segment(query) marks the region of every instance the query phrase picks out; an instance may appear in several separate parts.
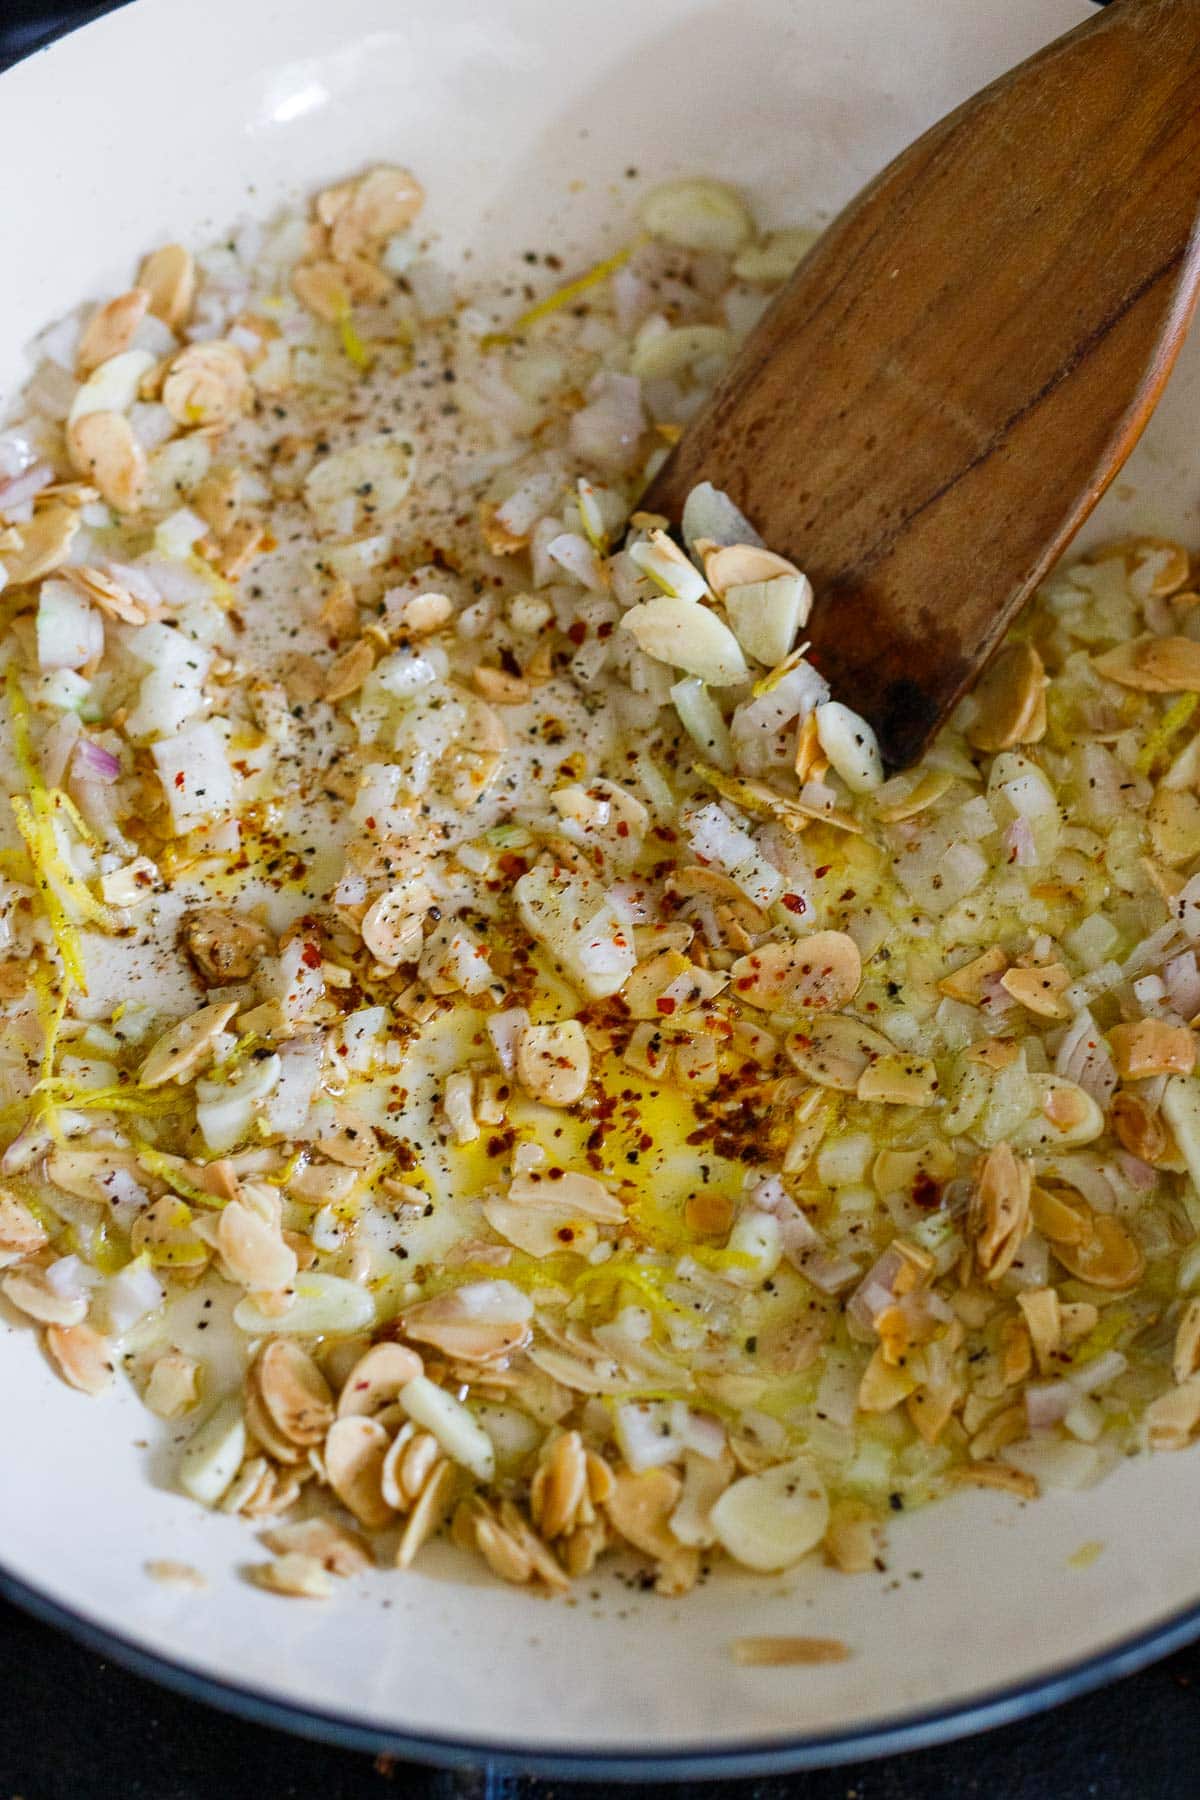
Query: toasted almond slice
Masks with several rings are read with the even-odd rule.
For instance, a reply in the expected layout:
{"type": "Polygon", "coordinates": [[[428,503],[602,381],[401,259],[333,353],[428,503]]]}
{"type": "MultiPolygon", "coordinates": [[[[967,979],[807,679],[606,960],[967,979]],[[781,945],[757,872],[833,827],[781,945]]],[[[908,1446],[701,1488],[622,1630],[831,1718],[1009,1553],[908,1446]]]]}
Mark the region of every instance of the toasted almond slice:
{"type": "Polygon", "coordinates": [[[998,752],[1022,743],[1036,741],[1033,732],[1039,720],[1039,701],[1043,706],[1040,714],[1041,736],[1045,730],[1044,695],[1046,680],[1043,663],[1035,648],[1030,643],[1022,642],[1005,646],[990,665],[974,690],[979,713],[965,735],[972,746],[986,752],[998,752]]]}
{"type": "Polygon", "coordinates": [[[1200,644],[1186,637],[1146,635],[1121,644],[1093,659],[1093,665],[1100,674],[1122,685],[1143,691],[1161,693],[1200,692],[1200,644]]]}
{"type": "Polygon", "coordinates": [[[971,1046],[966,1055],[968,1061],[980,1064],[997,1072],[1013,1065],[1020,1056],[1020,1047],[1014,1039],[997,1038],[983,1040],[971,1046]]]}
{"type": "Polygon", "coordinates": [[[324,1376],[311,1357],[293,1339],[277,1338],[268,1341],[262,1348],[251,1367],[250,1377],[270,1418],[286,1439],[299,1446],[315,1445],[322,1441],[334,1416],[332,1395],[324,1376]]]}
{"type": "MultiPolygon", "coordinates": [[[[1111,1291],[1125,1292],[1137,1285],[1145,1271],[1145,1256],[1140,1246],[1116,1216],[1091,1211],[1091,1234],[1082,1242],[1054,1242],[1054,1254],[1072,1274],[1089,1285],[1111,1291]]],[[[1087,1204],[1080,1201],[1080,1209],[1087,1204]]]]}
{"type": "Polygon", "coordinates": [[[471,680],[478,693],[492,705],[522,705],[531,698],[532,690],[528,681],[497,667],[480,664],[471,672],[471,680]]]}
{"type": "Polygon", "coordinates": [[[785,576],[804,578],[800,570],[789,560],[762,547],[746,544],[713,547],[704,556],[705,577],[714,594],[722,598],[729,588],[760,584],[785,576]]]}
{"type": "Polygon", "coordinates": [[[199,1398],[200,1366],[196,1360],[175,1349],[159,1356],[152,1365],[142,1397],[145,1405],[158,1416],[165,1419],[178,1418],[191,1409],[199,1398]]]}
{"type": "Polygon", "coordinates": [[[38,509],[31,520],[18,528],[18,543],[13,547],[4,547],[0,561],[10,584],[16,585],[35,581],[59,567],[68,554],[80,523],[79,514],[72,506],[55,504],[38,509]]]}
{"type": "Polygon", "coordinates": [[[80,337],[76,355],[77,368],[81,376],[87,376],[103,361],[128,349],[146,313],[151,296],[145,288],[135,287],[98,308],[91,316],[80,337]]]}
{"type": "Polygon", "coordinates": [[[220,1001],[203,1007],[179,1022],[157,1039],[144,1059],[138,1073],[138,1084],[142,1089],[157,1087],[169,1081],[190,1078],[208,1050],[238,1010],[239,1001],[220,1001]]]}
{"type": "Polygon", "coordinates": [[[1187,1302],[1180,1317],[1176,1330],[1173,1355],[1173,1375],[1177,1384],[1182,1384],[1190,1379],[1200,1371],[1200,1299],[1194,1298],[1187,1302]]]}
{"type": "Polygon", "coordinates": [[[172,243],[164,246],[145,257],[138,275],[138,287],[148,292],[149,310],[175,332],[190,317],[195,291],[195,270],[192,255],[184,246],[172,243]]]}
{"type": "Polygon", "coordinates": [[[90,1396],[97,1396],[111,1385],[116,1371],[112,1349],[107,1339],[87,1324],[49,1325],[45,1333],[46,1345],[63,1378],[69,1385],[90,1396]]]}
{"type": "Polygon", "coordinates": [[[982,1460],[954,1466],[947,1471],[947,1479],[958,1485],[974,1486],[1008,1492],[1024,1499],[1037,1499],[1040,1489],[1035,1477],[1006,1463],[987,1460],[982,1460]]]}
{"type": "Polygon", "coordinates": [[[231,1277],[256,1294],[278,1294],[295,1280],[298,1270],[296,1253],[284,1240],[278,1225],[268,1221],[242,1201],[230,1201],[220,1213],[216,1233],[217,1247],[231,1277]]]}
{"type": "Polygon", "coordinates": [[[818,931],[803,939],[765,943],[736,961],[731,968],[732,990],[739,998],[765,1010],[794,1012],[835,1011],[852,1001],[862,978],[861,955],[852,937],[837,931],[818,931]]]}
{"type": "Polygon", "coordinates": [[[1033,1221],[1040,1233],[1054,1246],[1062,1244],[1081,1245],[1087,1242],[1092,1232],[1091,1215],[1077,1195],[1068,1200],[1060,1191],[1035,1184],[1031,1191],[1031,1209],[1033,1221]]]}
{"type": "Polygon", "coordinates": [[[590,1049],[582,1025],[574,1018],[549,1024],[528,1026],[521,1034],[517,1047],[516,1072],[521,1085],[534,1100],[553,1107],[569,1107],[578,1102],[586,1091],[590,1077],[590,1049]]]}
{"type": "Polygon", "coordinates": [[[396,1553],[396,1567],[403,1569],[409,1568],[421,1547],[437,1532],[452,1510],[458,1481],[457,1470],[452,1462],[444,1458],[435,1462],[408,1516],[396,1553]]]}
{"type": "Polygon", "coordinates": [[[423,1373],[422,1359],[414,1349],[394,1342],[384,1342],[375,1345],[362,1356],[347,1376],[337,1403],[337,1417],[376,1414],[394,1402],[405,1385],[423,1373]]]}
{"type": "Polygon", "coordinates": [[[976,1256],[988,1282],[995,1283],[1007,1272],[1031,1226],[1031,1169],[1028,1160],[1017,1157],[1008,1143],[1001,1143],[991,1150],[982,1163],[968,1214],[968,1224],[974,1243],[976,1256]]]}
{"type": "Polygon", "coordinates": [[[1000,976],[1000,985],[1027,1010],[1043,1017],[1054,1019],[1065,1019],[1072,1016],[1072,1008],[1063,996],[1071,981],[1070,973],[1062,963],[1056,963],[1029,968],[1010,968],[1000,976]]]}
{"type": "Polygon", "coordinates": [[[81,1324],[88,1313],[88,1300],[86,1294],[61,1294],[51,1284],[43,1270],[34,1265],[10,1269],[0,1281],[0,1290],[11,1304],[26,1316],[42,1324],[68,1327],[81,1324]]]}
{"type": "Polygon", "coordinates": [[[857,1097],[863,1101],[907,1106],[924,1107],[933,1104],[937,1096],[938,1080],[936,1066],[932,1060],[907,1053],[894,1052],[879,1057],[868,1065],[859,1078],[856,1089],[857,1097]]]}
{"type": "Polygon", "coordinates": [[[350,315],[352,304],[345,275],[337,263],[328,259],[321,259],[299,265],[292,271],[292,287],[297,297],[315,316],[328,323],[338,324],[350,315]]]}
{"type": "Polygon", "coordinates": [[[395,1511],[384,1497],[382,1490],[382,1472],[390,1441],[387,1430],[375,1420],[358,1414],[336,1419],[326,1436],[323,1460],[328,1479],[336,1494],[366,1529],[377,1529],[389,1523],[395,1511]]]}
{"type": "Polygon", "coordinates": [[[847,1013],[814,1018],[788,1036],[785,1047],[790,1060],[811,1081],[821,1086],[845,1092],[855,1092],[861,1077],[874,1061],[891,1055],[894,1046],[881,1034],[847,1013]]]}
{"type": "Polygon", "coordinates": [[[336,658],[330,668],[325,688],[324,698],[331,703],[348,697],[359,690],[375,665],[375,648],[369,639],[363,638],[336,658]]]}
{"type": "Polygon", "coordinates": [[[208,1584],[204,1575],[191,1564],[173,1559],[151,1559],[144,1564],[146,1573],[153,1580],[169,1585],[174,1585],[200,1590],[207,1588],[208,1584]]]}
{"type": "Polygon", "coordinates": [[[331,1574],[346,1578],[373,1567],[373,1559],[368,1544],[355,1533],[324,1518],[317,1517],[274,1526],[262,1534],[263,1545],[280,1555],[298,1553],[311,1558],[331,1574]]]}
{"type": "Polygon", "coordinates": [[[528,1297],[507,1280],[470,1283],[407,1308],[403,1318],[404,1334],[420,1343],[430,1344],[455,1361],[492,1362],[527,1344],[531,1336],[532,1305],[528,1297]]]}
{"type": "Polygon", "coordinates": [[[530,1488],[530,1508],[533,1522],[544,1538],[550,1540],[568,1533],[575,1525],[589,1490],[587,1457],[579,1431],[565,1431],[543,1446],[530,1488]]]}
{"type": "Polygon", "coordinates": [[[36,1253],[46,1245],[48,1237],[44,1228],[30,1209],[15,1196],[4,1189],[0,1189],[0,1269],[36,1253]]]}
{"type": "Polygon", "coordinates": [[[250,406],[253,392],[243,356],[234,345],[222,340],[212,340],[189,345],[171,360],[163,385],[162,400],[173,418],[184,426],[221,428],[230,424],[250,406]]]}
{"type": "Polygon", "coordinates": [[[1109,1032],[1108,1037],[1118,1072],[1123,1080],[1137,1080],[1163,1075],[1191,1075],[1196,1063],[1196,1040],[1191,1030],[1183,1026],[1173,1026],[1159,1019],[1146,1018],[1134,1023],[1118,1024],[1109,1032]]]}
{"type": "Polygon", "coordinates": [[[116,411],[98,411],[86,413],[69,426],[67,436],[68,446],[74,466],[93,482],[104,500],[118,512],[134,512],[140,504],[146,485],[148,469],[145,453],[135,436],[127,418],[116,411]]]}
{"type": "Polygon", "coordinates": [[[1145,1415],[1149,1445],[1156,1450],[1179,1450],[1191,1443],[1200,1425],[1200,1376],[1193,1376],[1173,1389],[1160,1395],[1147,1407],[1145,1415]]]}
{"type": "Polygon", "coordinates": [[[1005,952],[997,945],[991,947],[942,978],[937,984],[940,993],[963,1003],[977,1006],[981,1003],[985,984],[989,978],[1003,973],[1009,967],[1009,960],[1005,952]]]}
{"type": "Polygon", "coordinates": [[[799,1636],[760,1636],[734,1639],[732,1646],[733,1661],[742,1667],[761,1667],[812,1666],[847,1661],[852,1653],[842,1639],[799,1636]]]}
{"type": "Polygon", "coordinates": [[[904,798],[876,807],[879,818],[886,823],[900,822],[915,816],[938,802],[953,784],[954,777],[948,770],[930,769],[923,772],[904,798]]]}
{"type": "Polygon", "coordinates": [[[313,1557],[299,1552],[289,1552],[271,1561],[252,1567],[250,1573],[256,1585],[279,1595],[317,1599],[328,1599],[334,1590],[329,1574],[320,1562],[313,1557]]]}

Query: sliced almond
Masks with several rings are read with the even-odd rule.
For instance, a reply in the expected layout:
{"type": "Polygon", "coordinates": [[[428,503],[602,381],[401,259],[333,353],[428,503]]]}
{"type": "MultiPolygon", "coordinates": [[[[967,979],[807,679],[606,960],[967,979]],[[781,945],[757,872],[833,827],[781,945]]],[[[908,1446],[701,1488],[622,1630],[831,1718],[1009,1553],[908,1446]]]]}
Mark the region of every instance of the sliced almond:
{"type": "Polygon", "coordinates": [[[422,1361],[417,1352],[408,1346],[393,1342],[385,1342],[373,1346],[356,1363],[345,1380],[337,1404],[337,1417],[375,1414],[394,1403],[403,1387],[423,1373],[422,1361]]]}
{"type": "Polygon", "coordinates": [[[299,1553],[314,1560],[331,1574],[346,1578],[373,1567],[373,1560],[368,1544],[355,1533],[324,1518],[317,1517],[274,1526],[262,1534],[263,1545],[281,1555],[299,1553]]]}
{"type": "Polygon", "coordinates": [[[991,977],[1002,974],[1009,967],[1009,958],[999,946],[993,946],[938,980],[937,986],[940,993],[963,1003],[977,1006],[981,1003],[985,984],[991,977]]]}
{"type": "Polygon", "coordinates": [[[527,1296],[507,1281],[470,1283],[412,1306],[405,1311],[403,1322],[405,1335],[421,1343],[429,1343],[455,1361],[488,1362],[504,1357],[530,1341],[532,1306],[527,1296]]]}
{"type": "Polygon", "coordinates": [[[860,1078],[873,1062],[892,1053],[893,1046],[882,1034],[846,1013],[814,1018],[788,1036],[785,1047],[790,1060],[808,1079],[821,1086],[845,1092],[855,1092],[860,1078]]]}
{"type": "Polygon", "coordinates": [[[530,1509],[534,1524],[548,1541],[573,1531],[585,1502],[590,1506],[587,1456],[578,1431],[568,1431],[560,1434],[543,1447],[530,1487],[530,1509]]]}
{"type": "Polygon", "coordinates": [[[164,246],[145,257],[138,275],[138,286],[149,294],[149,310],[175,332],[186,322],[191,313],[195,290],[195,270],[192,255],[184,246],[172,243],[164,246]]]}
{"type": "Polygon", "coordinates": [[[34,1254],[45,1246],[48,1240],[47,1232],[30,1209],[13,1194],[0,1188],[0,1269],[34,1254]]]}
{"type": "Polygon", "coordinates": [[[186,1413],[198,1402],[199,1394],[200,1364],[176,1349],[159,1356],[152,1365],[142,1397],[149,1410],[164,1419],[175,1419],[186,1413]]]}
{"type": "Polygon", "coordinates": [[[983,1161],[968,1213],[968,1224],[979,1265],[989,1283],[998,1282],[1011,1266],[1018,1249],[1032,1226],[1031,1167],[1026,1159],[1017,1157],[1009,1145],[1002,1143],[989,1152],[983,1161]]]}
{"type": "MultiPolygon", "coordinates": [[[[1140,1246],[1117,1217],[1087,1208],[1085,1213],[1090,1213],[1090,1233],[1082,1241],[1054,1242],[1054,1253],[1072,1275],[1091,1286],[1122,1293],[1136,1286],[1145,1271],[1145,1257],[1140,1246]]],[[[1081,1200],[1077,1205],[1078,1211],[1085,1211],[1086,1203],[1081,1200]]]]}
{"type": "Polygon", "coordinates": [[[169,1081],[177,1081],[190,1078],[212,1045],[238,1010],[239,1001],[221,1001],[203,1007],[179,1022],[156,1040],[138,1070],[138,1085],[143,1089],[157,1087],[169,1081]]]}
{"type": "Polygon", "coordinates": [[[1072,1007],[1063,997],[1072,977],[1064,964],[1057,963],[1029,968],[1012,967],[1000,976],[1000,985],[1027,1010],[1039,1016],[1054,1019],[1065,1019],[1072,1016],[1072,1007]]]}
{"type": "Polygon", "coordinates": [[[298,1267],[296,1253],[284,1240],[278,1225],[263,1218],[259,1213],[240,1201],[230,1201],[220,1213],[216,1233],[217,1248],[231,1277],[255,1294],[275,1294],[287,1289],[296,1278],[298,1267]]]}
{"type": "Polygon", "coordinates": [[[396,1553],[396,1567],[402,1569],[410,1567],[420,1549],[439,1529],[451,1512],[459,1479],[454,1464],[444,1457],[435,1462],[407,1518],[396,1553]]]}
{"type": "Polygon", "coordinates": [[[590,1049],[582,1025],[574,1018],[550,1024],[529,1026],[522,1032],[517,1046],[516,1072],[521,1085],[532,1098],[552,1107],[569,1107],[578,1102],[586,1091],[590,1077],[590,1049]]]}
{"type": "Polygon", "coordinates": [[[733,1660],[741,1667],[760,1667],[815,1666],[846,1661],[852,1653],[842,1639],[799,1636],[760,1636],[736,1638],[732,1645],[733,1660]]]}
{"type": "Polygon", "coordinates": [[[86,1294],[62,1294],[52,1285],[43,1269],[33,1266],[12,1268],[0,1280],[0,1290],[9,1302],[27,1317],[43,1324],[68,1327],[81,1324],[88,1313],[88,1299],[86,1294]]]}
{"type": "Polygon", "coordinates": [[[104,500],[116,510],[125,513],[135,511],[141,502],[147,481],[148,469],[145,453],[135,436],[128,420],[123,414],[111,411],[87,412],[70,425],[67,436],[69,450],[75,467],[95,485],[104,500]]]}
{"type": "Polygon", "coordinates": [[[1039,1493],[1039,1485],[1035,1477],[1007,1463],[989,1460],[982,1460],[954,1466],[947,1471],[947,1479],[956,1484],[973,1486],[1011,1493],[1022,1499],[1036,1499],[1039,1493]]]}
{"type": "Polygon", "coordinates": [[[323,697],[331,703],[348,697],[359,690],[375,665],[375,649],[369,639],[363,638],[335,659],[330,668],[323,697]]]}
{"type": "Polygon", "coordinates": [[[1181,1450],[1192,1442],[1200,1426],[1200,1376],[1192,1376],[1180,1385],[1159,1396],[1147,1407],[1145,1417],[1149,1445],[1156,1450],[1181,1450]]]}
{"type": "Polygon", "coordinates": [[[1191,1075],[1196,1063],[1196,1041],[1193,1032],[1185,1026],[1175,1026],[1158,1019],[1146,1018],[1134,1023],[1118,1024],[1107,1035],[1119,1075],[1124,1080],[1138,1080],[1163,1075],[1191,1075]]]}
{"type": "Polygon", "coordinates": [[[253,392],[243,357],[235,346],[223,340],[211,340],[190,345],[175,356],[168,366],[162,392],[163,402],[176,422],[189,427],[221,428],[230,424],[250,407],[253,392]]]}
{"type": "Polygon", "coordinates": [[[1200,692],[1200,644],[1186,637],[1145,635],[1120,644],[1111,650],[1093,658],[1093,665],[1100,674],[1121,685],[1142,691],[1156,693],[1200,692]]]}
{"type": "Polygon", "coordinates": [[[737,960],[731,968],[732,992],[744,1001],[768,1011],[802,1012],[839,1010],[853,999],[861,980],[862,962],[855,940],[838,931],[820,931],[802,939],[766,943],[737,960]]]}
{"type": "Polygon", "coordinates": [[[1005,646],[990,664],[974,690],[978,714],[967,732],[967,739],[974,747],[989,753],[1003,751],[1018,744],[1037,741],[1045,732],[1044,694],[1046,679],[1043,663],[1035,648],[1026,641],[1005,646]]]}
{"type": "Polygon", "coordinates": [[[878,817],[886,823],[897,823],[916,816],[938,802],[953,784],[954,777],[948,770],[930,769],[924,771],[902,799],[890,801],[877,807],[878,817]]]}
{"type": "Polygon", "coordinates": [[[936,1066],[932,1060],[907,1053],[893,1052],[870,1063],[860,1076],[856,1088],[857,1098],[867,1102],[919,1107],[931,1106],[936,1099],[939,1085],[936,1066]]]}
{"type": "Polygon", "coordinates": [[[64,1379],[69,1385],[90,1396],[97,1396],[111,1385],[115,1372],[113,1351],[107,1339],[87,1324],[49,1325],[45,1333],[46,1346],[64,1379]]]}
{"type": "Polygon", "coordinates": [[[31,520],[18,528],[16,545],[0,549],[0,563],[11,585],[33,582],[56,569],[65,561],[80,524],[78,512],[72,507],[62,503],[37,509],[31,520]]]}
{"type": "Polygon", "coordinates": [[[376,1420],[352,1414],[335,1420],[326,1435],[323,1462],[330,1484],[341,1501],[366,1529],[378,1529],[390,1522],[395,1513],[382,1493],[382,1472],[390,1441],[387,1431],[376,1420]]]}
{"type": "Polygon", "coordinates": [[[705,577],[714,594],[721,598],[731,588],[761,584],[783,577],[803,578],[801,571],[787,559],[759,546],[744,544],[735,544],[710,548],[704,556],[705,577]]]}
{"type": "Polygon", "coordinates": [[[322,1441],[334,1416],[332,1395],[327,1382],[312,1358],[293,1339],[277,1338],[267,1342],[259,1352],[251,1368],[251,1379],[268,1414],[283,1436],[298,1446],[316,1445],[322,1441]]]}
{"type": "Polygon", "coordinates": [[[85,377],[103,361],[128,349],[146,313],[151,297],[147,289],[136,287],[105,304],[92,314],[81,334],[76,354],[77,369],[85,377]]]}
{"type": "Polygon", "coordinates": [[[329,1574],[320,1562],[313,1557],[297,1552],[289,1552],[267,1563],[253,1566],[250,1573],[255,1584],[271,1592],[285,1596],[324,1599],[331,1596],[333,1587],[329,1574]]]}

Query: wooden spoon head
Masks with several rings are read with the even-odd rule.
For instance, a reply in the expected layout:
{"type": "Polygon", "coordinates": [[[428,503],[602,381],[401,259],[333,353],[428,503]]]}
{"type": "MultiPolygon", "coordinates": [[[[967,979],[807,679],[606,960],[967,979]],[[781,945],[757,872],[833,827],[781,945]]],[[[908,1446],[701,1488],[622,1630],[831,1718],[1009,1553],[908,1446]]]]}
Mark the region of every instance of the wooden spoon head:
{"type": "Polygon", "coordinates": [[[705,479],[726,490],[770,544],[807,570],[818,594],[810,625],[813,658],[840,697],[871,720],[890,765],[912,762],[997,646],[1011,618],[1077,529],[1132,449],[1165,383],[1194,308],[1200,276],[1200,105],[1200,7],[1192,0],[1123,0],[1008,74],[935,126],[878,176],[823,235],[750,337],[710,402],[654,480],[642,504],[677,520],[690,487],[705,479]]]}

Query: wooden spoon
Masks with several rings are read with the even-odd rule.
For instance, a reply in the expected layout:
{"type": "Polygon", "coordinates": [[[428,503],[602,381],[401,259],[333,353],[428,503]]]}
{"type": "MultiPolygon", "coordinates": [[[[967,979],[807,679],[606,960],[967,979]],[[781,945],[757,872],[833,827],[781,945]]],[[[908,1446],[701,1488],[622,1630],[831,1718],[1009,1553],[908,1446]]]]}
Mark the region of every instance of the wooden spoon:
{"type": "Polygon", "coordinates": [[[704,479],[727,491],[770,545],[806,569],[818,593],[809,627],[813,658],[839,698],[871,720],[889,765],[910,763],[995,649],[1008,623],[1124,463],[1163,389],[1196,303],[1200,263],[1200,0],[1121,0],[1006,75],[933,127],[883,171],[826,230],[753,332],[704,411],[688,429],[640,503],[677,521],[689,489],[704,479]]]}

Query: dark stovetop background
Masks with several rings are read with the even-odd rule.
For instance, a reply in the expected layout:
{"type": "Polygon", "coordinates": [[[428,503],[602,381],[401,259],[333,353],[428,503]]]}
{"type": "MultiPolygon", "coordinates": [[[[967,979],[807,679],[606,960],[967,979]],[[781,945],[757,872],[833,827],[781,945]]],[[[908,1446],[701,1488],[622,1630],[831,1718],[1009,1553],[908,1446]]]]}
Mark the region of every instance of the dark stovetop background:
{"type": "MultiPolygon", "coordinates": [[[[485,1800],[567,1800],[588,1791],[575,1784],[446,1774],[311,1743],[231,1718],[150,1684],[0,1602],[0,1800],[264,1800],[316,1795],[325,1800],[445,1800],[461,1793],[485,1800]]],[[[1131,1678],[1032,1720],[952,1745],[876,1762],[802,1775],[688,1788],[689,1796],[741,1800],[950,1800],[1192,1800],[1200,1790],[1200,1646],[1195,1646],[1131,1678]]],[[[0,65],[38,42],[53,27],[94,9],[82,0],[0,0],[0,65]]],[[[681,1790],[647,1788],[628,1792],[668,1796],[681,1790]]]]}

